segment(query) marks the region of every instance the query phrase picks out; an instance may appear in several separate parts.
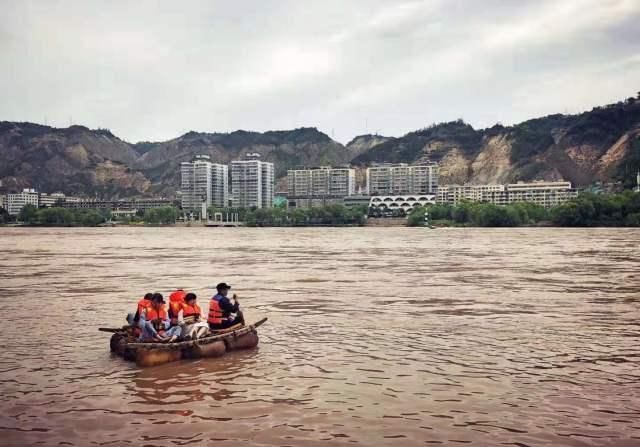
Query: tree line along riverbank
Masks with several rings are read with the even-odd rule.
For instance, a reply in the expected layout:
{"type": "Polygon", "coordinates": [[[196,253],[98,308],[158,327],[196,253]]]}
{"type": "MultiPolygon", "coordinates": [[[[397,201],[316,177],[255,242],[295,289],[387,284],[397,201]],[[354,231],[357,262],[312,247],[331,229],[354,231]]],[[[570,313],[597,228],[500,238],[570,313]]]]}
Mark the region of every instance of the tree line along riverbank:
{"type": "MultiPolygon", "coordinates": [[[[406,225],[411,226],[435,225],[440,226],[515,227],[519,226],[610,227],[640,227],[640,193],[628,191],[618,194],[600,195],[585,193],[566,203],[549,209],[529,202],[519,202],[501,206],[488,203],[472,202],[462,202],[456,205],[437,204],[413,209],[406,218],[406,225]]],[[[236,213],[239,221],[248,226],[260,227],[275,226],[287,227],[302,226],[361,226],[366,224],[369,211],[366,206],[349,208],[339,204],[333,204],[324,207],[287,209],[282,207],[254,209],[209,208],[209,214],[221,213],[225,215],[236,213]]],[[[19,223],[32,226],[98,226],[113,222],[128,225],[174,225],[181,214],[177,208],[165,207],[150,209],[132,216],[113,216],[109,210],[50,208],[37,208],[27,204],[16,218],[19,223]]],[[[12,223],[13,219],[4,209],[0,208],[0,224],[12,223]]]]}
{"type": "Polygon", "coordinates": [[[457,205],[445,205],[439,204],[424,208],[417,208],[410,213],[407,220],[408,226],[422,226],[426,224],[425,214],[428,213],[428,223],[436,225],[455,226],[502,227],[533,226],[591,227],[603,226],[608,227],[640,227],[640,193],[628,191],[618,194],[598,195],[584,192],[576,198],[561,205],[547,209],[541,206],[528,202],[519,202],[500,206],[488,203],[470,202],[463,202],[457,205]]]}

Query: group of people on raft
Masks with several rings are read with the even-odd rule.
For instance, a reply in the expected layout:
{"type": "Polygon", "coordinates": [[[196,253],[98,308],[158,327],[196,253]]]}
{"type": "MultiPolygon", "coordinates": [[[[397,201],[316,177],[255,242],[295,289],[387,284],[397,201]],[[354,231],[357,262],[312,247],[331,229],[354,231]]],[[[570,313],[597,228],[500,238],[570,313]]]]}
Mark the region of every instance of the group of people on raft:
{"type": "Polygon", "coordinates": [[[169,305],[167,309],[163,295],[159,293],[148,293],[138,302],[136,312],[128,314],[127,321],[134,335],[141,341],[170,342],[192,340],[203,336],[212,331],[218,331],[238,325],[244,325],[244,318],[235,294],[229,297],[230,286],[223,282],[216,286],[217,293],[209,301],[209,311],[206,321],[203,320],[201,309],[197,302],[197,297],[195,293],[187,292],[183,289],[177,289],[169,295],[169,305]]]}

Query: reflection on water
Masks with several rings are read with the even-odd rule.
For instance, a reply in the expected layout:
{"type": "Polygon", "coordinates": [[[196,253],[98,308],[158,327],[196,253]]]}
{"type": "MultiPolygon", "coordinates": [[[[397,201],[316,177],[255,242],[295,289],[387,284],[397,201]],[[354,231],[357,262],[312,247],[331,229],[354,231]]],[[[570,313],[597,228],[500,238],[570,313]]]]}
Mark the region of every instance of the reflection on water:
{"type": "Polygon", "coordinates": [[[7,347],[0,361],[0,445],[218,445],[397,445],[640,446],[640,263],[638,230],[502,229],[441,229],[434,231],[404,228],[304,229],[208,229],[188,228],[14,229],[0,228],[0,291],[7,323],[0,330],[7,347]],[[142,370],[108,353],[108,335],[96,331],[96,327],[119,325],[143,292],[183,286],[196,291],[204,308],[213,285],[222,280],[233,284],[250,319],[269,316],[268,324],[260,328],[261,345],[256,350],[232,353],[220,359],[188,361],[142,370]]]}

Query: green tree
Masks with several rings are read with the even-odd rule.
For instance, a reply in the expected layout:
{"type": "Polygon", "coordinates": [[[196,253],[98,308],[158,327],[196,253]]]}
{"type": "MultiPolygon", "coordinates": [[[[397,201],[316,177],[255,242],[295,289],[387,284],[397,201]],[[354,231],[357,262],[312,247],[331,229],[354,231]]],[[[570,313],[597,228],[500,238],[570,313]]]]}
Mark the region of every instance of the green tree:
{"type": "Polygon", "coordinates": [[[428,206],[429,216],[431,220],[452,220],[453,207],[451,205],[437,204],[428,206]]]}
{"type": "Polygon", "coordinates": [[[596,214],[596,210],[595,207],[589,198],[579,198],[578,200],[572,201],[559,206],[552,210],[552,221],[556,224],[562,226],[569,226],[580,227],[593,225],[595,222],[594,218],[596,214]]]}
{"type": "Polygon", "coordinates": [[[427,211],[426,207],[419,206],[414,208],[413,208],[409,214],[407,221],[408,226],[425,226],[425,215],[427,211]]]}
{"type": "Polygon", "coordinates": [[[48,208],[39,209],[37,213],[37,219],[41,224],[50,225],[73,225],[76,221],[76,216],[77,212],[67,209],[56,207],[48,208]]]}
{"type": "Polygon", "coordinates": [[[634,213],[626,216],[624,221],[624,225],[630,227],[640,227],[640,213],[634,213]]]}
{"type": "Polygon", "coordinates": [[[85,210],[81,212],[77,219],[78,223],[84,226],[96,226],[106,221],[104,217],[98,210],[90,209],[92,210],[85,210]]]}
{"type": "Polygon", "coordinates": [[[20,211],[18,215],[18,221],[25,223],[32,224],[37,222],[37,214],[38,208],[33,205],[27,203],[20,211]]]}
{"type": "Polygon", "coordinates": [[[469,202],[463,201],[454,208],[452,212],[452,218],[455,222],[460,223],[466,223],[471,221],[471,217],[475,204],[469,202]]]}
{"type": "Polygon", "coordinates": [[[174,224],[177,218],[178,214],[176,208],[168,206],[164,207],[153,208],[146,210],[144,216],[144,222],[150,224],[174,224]]]}
{"type": "Polygon", "coordinates": [[[11,217],[6,209],[2,207],[0,207],[0,224],[2,224],[6,223],[10,221],[11,217]]]}

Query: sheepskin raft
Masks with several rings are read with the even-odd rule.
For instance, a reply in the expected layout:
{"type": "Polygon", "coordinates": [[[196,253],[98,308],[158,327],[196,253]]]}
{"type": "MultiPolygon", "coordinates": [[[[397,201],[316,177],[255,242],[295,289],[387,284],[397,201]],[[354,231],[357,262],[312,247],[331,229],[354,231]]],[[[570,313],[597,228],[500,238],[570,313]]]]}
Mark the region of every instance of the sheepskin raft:
{"type": "Polygon", "coordinates": [[[230,331],[220,331],[196,340],[172,342],[173,343],[139,342],[130,336],[128,332],[123,329],[119,330],[100,328],[103,332],[113,332],[110,342],[111,351],[127,360],[134,361],[140,366],[153,366],[180,360],[181,359],[192,359],[223,356],[228,350],[247,349],[257,346],[259,340],[256,328],[266,323],[267,317],[250,325],[246,325],[230,331]]]}

